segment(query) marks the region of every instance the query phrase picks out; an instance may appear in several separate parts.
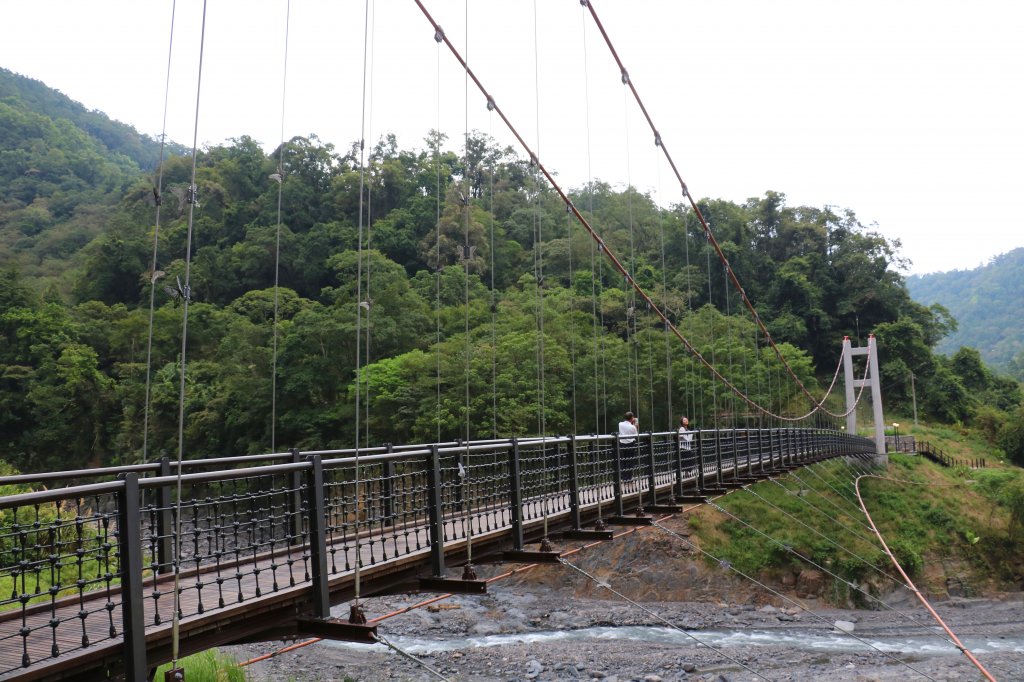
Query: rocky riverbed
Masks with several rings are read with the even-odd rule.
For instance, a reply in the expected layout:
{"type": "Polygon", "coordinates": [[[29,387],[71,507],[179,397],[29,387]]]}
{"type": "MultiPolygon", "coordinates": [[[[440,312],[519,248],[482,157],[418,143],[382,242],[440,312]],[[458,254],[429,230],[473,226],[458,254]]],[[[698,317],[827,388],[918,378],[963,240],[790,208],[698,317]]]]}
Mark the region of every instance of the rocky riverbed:
{"type": "MultiPolygon", "coordinates": [[[[885,592],[884,606],[874,610],[831,609],[795,583],[764,589],[695,558],[677,542],[660,547],[650,546],[666,539],[649,532],[574,555],[571,560],[594,578],[560,565],[539,567],[489,585],[487,596],[452,596],[381,621],[378,632],[396,647],[320,642],[248,666],[253,680],[438,680],[497,681],[600,680],[611,682],[798,680],[881,681],[924,679],[951,681],[986,679],[950,642],[907,589],[885,592]]],[[[933,604],[964,644],[998,680],[1024,680],[1024,594],[1014,593],[978,598],[936,597],[933,604]]],[[[366,599],[363,604],[370,619],[429,599],[433,595],[403,595],[366,599]]],[[[241,661],[280,649],[282,643],[229,647],[225,651],[241,661]]],[[[478,568],[482,578],[509,570],[505,565],[478,568]]],[[[339,607],[336,616],[347,617],[347,607],[339,607]]]]}

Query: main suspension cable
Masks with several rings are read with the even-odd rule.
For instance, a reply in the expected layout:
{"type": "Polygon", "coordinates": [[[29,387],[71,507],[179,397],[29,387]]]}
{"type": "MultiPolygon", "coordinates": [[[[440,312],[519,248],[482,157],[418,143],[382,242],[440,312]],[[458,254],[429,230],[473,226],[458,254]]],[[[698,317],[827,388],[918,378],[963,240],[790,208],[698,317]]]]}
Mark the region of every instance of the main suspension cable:
{"type": "Polygon", "coordinates": [[[654,144],[662,149],[664,155],[679,183],[682,191],[703,228],[706,236],[726,270],[726,275],[740,294],[755,322],[761,330],[790,376],[815,408],[832,415],[824,406],[825,398],[818,400],[810,393],[788,363],[746,293],[700,209],[682,178],[630,76],[613,45],[590,0],[580,0],[581,5],[587,8],[595,22],[620,70],[622,81],[632,92],[637,103],[654,135],[654,144]]]}
{"type": "MultiPolygon", "coordinates": [[[[530,163],[541,172],[555,191],[611,262],[614,267],[625,279],[635,292],[641,296],[662,321],[684,345],[691,354],[720,382],[749,405],[755,409],[765,412],[770,412],[744,393],[723,375],[713,364],[709,362],[678,329],[636,281],[567,195],[538,157],[485,88],[482,83],[447,36],[442,28],[433,18],[421,0],[414,0],[434,30],[434,37],[437,42],[444,42],[462,67],[469,75],[486,99],[488,109],[497,113],[518,142],[529,155],[530,163]]],[[[805,417],[787,417],[780,415],[774,415],[779,419],[789,421],[797,421],[805,417]]],[[[812,409],[811,415],[821,407],[817,406],[812,409]]]]}

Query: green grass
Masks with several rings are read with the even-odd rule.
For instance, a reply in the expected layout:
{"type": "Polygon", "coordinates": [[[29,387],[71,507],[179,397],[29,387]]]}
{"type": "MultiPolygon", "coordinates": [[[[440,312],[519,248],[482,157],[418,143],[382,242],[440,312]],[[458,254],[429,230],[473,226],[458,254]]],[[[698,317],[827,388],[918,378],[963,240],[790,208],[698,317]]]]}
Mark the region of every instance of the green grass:
{"type": "MultiPolygon", "coordinates": [[[[893,553],[919,586],[940,593],[945,590],[946,565],[979,587],[1009,584],[1024,555],[1016,536],[1024,536],[1024,471],[1014,467],[973,470],[943,468],[918,456],[892,454],[888,468],[877,473],[903,482],[870,478],[861,480],[860,489],[868,510],[893,553]]],[[[850,488],[851,472],[838,460],[814,467],[818,477],[803,469],[780,479],[789,492],[771,482],[760,482],[752,488],[763,500],[743,490],[729,495],[717,504],[778,542],[774,542],[737,521],[708,508],[693,516],[691,526],[705,549],[748,575],[770,577],[784,571],[808,568],[808,564],[777,543],[783,543],[842,579],[828,579],[824,597],[834,603],[863,603],[864,597],[849,588],[845,581],[889,588],[889,581],[878,572],[893,573],[893,569],[871,532],[860,525],[866,521],[850,488]]],[[[960,443],[958,456],[981,457],[970,442],[960,443]]],[[[928,439],[934,441],[940,429],[927,429],[928,439]]]]}
{"type": "MultiPolygon", "coordinates": [[[[187,682],[246,682],[249,678],[244,669],[239,667],[234,659],[216,649],[211,649],[187,657],[178,661],[178,666],[185,669],[185,678],[187,682]]],[[[154,679],[163,681],[165,671],[172,669],[169,663],[159,667],[154,679]]]]}

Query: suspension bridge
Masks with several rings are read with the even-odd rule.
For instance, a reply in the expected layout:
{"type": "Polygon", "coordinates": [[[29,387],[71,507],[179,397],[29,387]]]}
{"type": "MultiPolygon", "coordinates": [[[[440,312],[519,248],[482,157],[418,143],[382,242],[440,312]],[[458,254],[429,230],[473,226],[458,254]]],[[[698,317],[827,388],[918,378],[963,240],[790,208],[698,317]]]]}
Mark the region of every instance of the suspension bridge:
{"type": "Polygon", "coordinates": [[[0,602],[0,680],[99,679],[118,674],[145,680],[154,665],[170,660],[176,569],[181,647],[185,654],[221,644],[314,636],[373,642],[376,626],[330,618],[330,606],[353,599],[357,565],[364,595],[411,590],[484,594],[488,583],[469,576],[448,577],[449,567],[472,566],[471,562],[553,562],[573,541],[612,541],[612,527],[651,524],[657,514],[682,513],[682,507],[794,468],[837,457],[872,460],[876,448],[870,439],[823,429],[698,430],[682,443],[678,433],[642,433],[634,444],[622,446],[620,436],[576,436],[365,448],[357,460],[353,451],[291,452],[216,460],[162,461],[144,465],[6,477],[0,483],[53,488],[0,498],[2,570],[11,590],[0,602]]]}
{"type": "MultiPolygon", "coordinates": [[[[186,459],[183,455],[130,466],[7,476],[0,483],[29,490],[0,498],[0,680],[151,678],[156,665],[222,644],[310,637],[386,643],[380,624],[362,611],[360,597],[409,591],[484,594],[491,582],[476,577],[474,563],[564,563],[565,557],[595,543],[614,542],[617,528],[642,527],[778,475],[834,459],[851,474],[866,476],[885,453],[877,352],[872,338],[868,348],[855,349],[845,340],[841,362],[824,398],[813,396],[780,352],[683,179],[592,3],[581,1],[617,64],[622,81],[637,103],[725,275],[724,280],[750,314],[762,342],[811,406],[805,415],[782,415],[763,405],[727,376],[732,368],[705,355],[686,337],[665,305],[639,283],[633,258],[620,258],[533,150],[423,3],[415,0],[439,45],[449,50],[465,76],[523,149],[538,179],[545,180],[615,274],[623,278],[633,306],[646,308],[728,396],[732,407],[713,410],[716,428],[642,433],[547,435],[542,401],[537,433],[517,438],[470,439],[435,443],[361,446],[358,422],[355,449],[290,451],[216,459],[186,459]],[[856,408],[864,389],[872,390],[875,438],[857,435],[856,408]],[[845,369],[846,411],[833,413],[824,407],[841,372],[845,369]],[[331,617],[331,606],[352,602],[348,619],[331,617]],[[862,379],[854,379],[853,356],[867,355],[862,379]],[[731,426],[717,425],[719,412],[731,414],[731,426]]],[[[180,358],[179,445],[183,440],[193,215],[198,207],[195,140],[190,184],[184,196],[188,214],[180,358]]],[[[359,419],[363,330],[369,328],[371,307],[363,292],[363,190],[360,186],[360,269],[356,299],[356,415],[359,419]]],[[[544,400],[543,264],[539,228],[534,266],[538,299],[538,395],[544,400]]],[[[155,184],[156,212],[152,273],[156,273],[162,174],[155,184]]],[[[467,281],[470,255],[468,189],[463,193],[467,281]]],[[[277,300],[275,296],[273,381],[277,379],[277,300]]],[[[278,173],[278,235],[281,227],[282,166],[278,173]]],[[[144,433],[148,433],[150,387],[148,366],[144,433]]],[[[950,640],[976,663],[950,631],[950,640]]],[[[630,405],[640,393],[630,389],[630,405]]]]}

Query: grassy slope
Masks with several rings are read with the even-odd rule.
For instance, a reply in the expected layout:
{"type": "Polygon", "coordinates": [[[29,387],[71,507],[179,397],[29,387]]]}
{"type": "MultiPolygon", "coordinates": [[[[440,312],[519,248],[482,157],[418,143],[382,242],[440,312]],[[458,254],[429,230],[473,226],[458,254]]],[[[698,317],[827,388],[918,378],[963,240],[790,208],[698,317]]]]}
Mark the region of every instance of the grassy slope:
{"type": "MultiPolygon", "coordinates": [[[[861,490],[866,506],[897,559],[923,592],[944,597],[951,588],[967,596],[1018,589],[1024,569],[1024,555],[1014,542],[1009,490],[1024,484],[1024,471],[1000,464],[984,445],[949,428],[921,427],[914,432],[957,458],[988,458],[989,468],[983,471],[944,468],[912,455],[892,455],[888,469],[876,473],[898,480],[862,479],[861,490]]],[[[871,601],[841,581],[867,586],[872,594],[886,594],[894,585],[886,575],[896,573],[868,528],[851,486],[857,474],[842,462],[830,462],[782,476],[777,483],[763,482],[753,486],[753,492],[732,493],[719,504],[748,525],[708,507],[694,514],[689,522],[703,548],[747,573],[779,585],[793,586],[800,571],[813,569],[798,553],[843,579],[837,580],[825,574],[825,596],[834,602],[866,605],[871,601]]]]}

